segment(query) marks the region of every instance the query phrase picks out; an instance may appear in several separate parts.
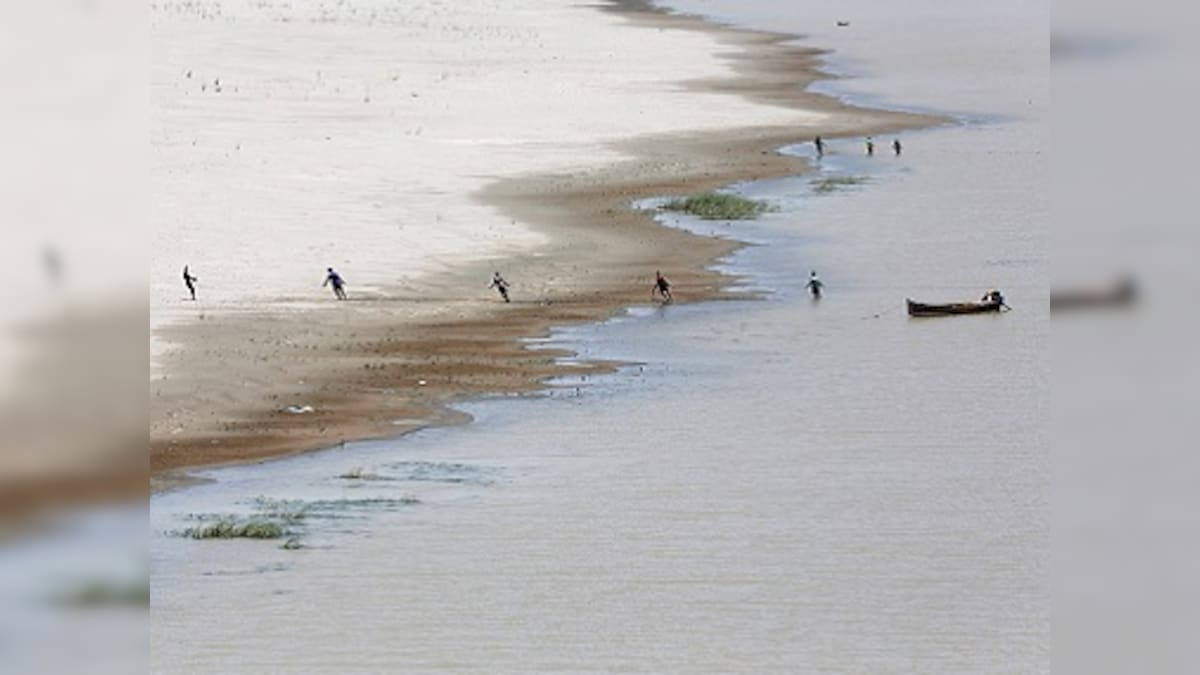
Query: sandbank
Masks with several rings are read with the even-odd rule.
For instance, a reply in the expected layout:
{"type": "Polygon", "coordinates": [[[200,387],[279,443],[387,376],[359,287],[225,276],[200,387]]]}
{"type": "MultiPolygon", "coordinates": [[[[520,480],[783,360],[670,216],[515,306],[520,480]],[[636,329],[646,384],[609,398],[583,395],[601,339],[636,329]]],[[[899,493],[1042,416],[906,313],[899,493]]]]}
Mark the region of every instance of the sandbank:
{"type": "MultiPolygon", "coordinates": [[[[720,299],[731,280],[709,269],[713,262],[740,246],[734,241],[699,236],[663,226],[630,205],[641,198],[694,193],[738,182],[802,173],[804,161],[777,153],[779,147],[810,138],[876,134],[937,123],[935,118],[852,107],[804,89],[821,78],[821,51],[794,44],[794,36],[735,29],[629,2],[593,8],[573,5],[542,13],[540,73],[480,66],[489,78],[523,80],[541,95],[540,105],[511,112],[529,113],[489,130],[485,119],[461,113],[456,138],[472,152],[402,169],[410,176],[425,174],[441,208],[422,201],[421,189],[410,195],[414,224],[453,220],[454,246],[412,254],[396,249],[379,230],[395,226],[373,216],[360,223],[361,265],[351,279],[351,300],[336,303],[315,286],[328,255],[312,254],[317,281],[289,272],[245,291],[228,290],[200,308],[180,303],[177,291],[152,288],[152,305],[159,308],[152,330],[158,345],[150,388],[150,465],[153,490],[180,484],[189,468],[255,461],[467,420],[447,405],[467,397],[532,393],[549,377],[582,372],[605,372],[613,363],[558,363],[561,352],[524,349],[524,338],[546,335],[554,326],[603,320],[625,307],[647,303],[653,272],[660,268],[673,280],[680,303],[720,299]],[[590,61],[563,68],[549,65],[578,54],[581,46],[567,38],[603,34],[613,52],[644,65],[632,72],[590,61]],[[513,304],[504,304],[484,287],[493,269],[501,269],[512,284],[513,304]],[[596,116],[559,108],[553,101],[560,94],[575,105],[593,106],[596,116]],[[412,274],[388,276],[389,259],[411,264],[412,274]],[[437,182],[440,170],[467,178],[437,182]],[[311,412],[288,412],[288,406],[311,406],[311,412]],[[476,216],[487,224],[466,226],[476,216]]],[[[156,273],[172,279],[183,243],[175,241],[156,264],[156,273]]],[[[440,152],[451,145],[444,134],[436,144],[411,146],[414,154],[440,152]]],[[[307,221],[287,236],[305,236],[320,225],[307,221]]],[[[372,169],[397,172],[404,159],[372,169]]],[[[356,204],[347,217],[371,212],[356,204]]]]}

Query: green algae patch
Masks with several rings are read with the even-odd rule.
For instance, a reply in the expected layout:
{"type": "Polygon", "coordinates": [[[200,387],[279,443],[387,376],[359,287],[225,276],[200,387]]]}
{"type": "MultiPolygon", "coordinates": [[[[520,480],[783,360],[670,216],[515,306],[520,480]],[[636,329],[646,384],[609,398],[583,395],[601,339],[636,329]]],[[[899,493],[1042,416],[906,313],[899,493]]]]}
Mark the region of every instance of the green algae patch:
{"type": "Polygon", "coordinates": [[[820,178],[812,182],[813,191],[818,194],[828,194],[844,188],[860,185],[866,182],[866,178],[862,176],[831,176],[820,178]]]}
{"type": "Polygon", "coordinates": [[[712,192],[669,201],[661,207],[666,210],[687,213],[706,220],[744,220],[753,219],[762,214],[773,210],[771,206],[764,202],[730,194],[712,192]]]}

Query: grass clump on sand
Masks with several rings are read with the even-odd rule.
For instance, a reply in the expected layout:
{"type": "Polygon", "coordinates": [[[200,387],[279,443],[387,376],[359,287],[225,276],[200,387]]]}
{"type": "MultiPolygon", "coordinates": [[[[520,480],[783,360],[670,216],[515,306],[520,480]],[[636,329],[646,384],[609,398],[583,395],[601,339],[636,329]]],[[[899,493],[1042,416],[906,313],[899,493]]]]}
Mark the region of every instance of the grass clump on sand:
{"type": "Polygon", "coordinates": [[[860,176],[830,176],[817,179],[813,181],[813,189],[816,194],[827,194],[835,191],[841,188],[859,185],[865,183],[867,178],[860,176]]]}
{"type": "Polygon", "coordinates": [[[661,207],[666,210],[684,212],[708,220],[742,220],[751,219],[771,210],[771,206],[763,202],[729,194],[711,192],[670,201],[661,207]]]}
{"type": "Polygon", "coordinates": [[[196,540],[211,539],[226,539],[239,538],[262,539],[275,539],[282,538],[285,534],[285,529],[283,525],[277,522],[262,520],[251,520],[240,522],[230,519],[223,519],[218,521],[183,530],[182,535],[196,540]]]}

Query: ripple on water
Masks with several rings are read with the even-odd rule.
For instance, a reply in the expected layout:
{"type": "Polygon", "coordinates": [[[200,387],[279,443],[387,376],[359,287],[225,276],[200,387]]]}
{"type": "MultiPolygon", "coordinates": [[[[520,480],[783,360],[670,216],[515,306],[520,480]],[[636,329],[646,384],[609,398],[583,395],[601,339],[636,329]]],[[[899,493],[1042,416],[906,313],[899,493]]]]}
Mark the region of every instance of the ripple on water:
{"type": "Polygon", "coordinates": [[[458,484],[490,485],[496,481],[498,472],[495,468],[454,462],[410,461],[402,461],[386,465],[387,470],[394,472],[394,479],[402,481],[449,483],[458,484]]]}
{"type": "Polygon", "coordinates": [[[493,483],[497,473],[497,469],[461,463],[412,460],[388,463],[372,470],[357,466],[336,476],[349,487],[362,487],[369,484],[415,482],[426,482],[486,485],[493,483]]]}

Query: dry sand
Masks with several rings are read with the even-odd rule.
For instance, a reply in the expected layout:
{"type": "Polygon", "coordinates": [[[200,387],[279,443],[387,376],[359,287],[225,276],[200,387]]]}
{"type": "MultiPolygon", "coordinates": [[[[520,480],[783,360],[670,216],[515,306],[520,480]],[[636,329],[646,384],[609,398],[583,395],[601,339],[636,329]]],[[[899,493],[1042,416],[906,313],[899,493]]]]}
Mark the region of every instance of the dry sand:
{"type": "MultiPolygon", "coordinates": [[[[719,299],[728,280],[707,267],[739,245],[657,225],[651,215],[632,210],[631,201],[647,197],[692,193],[736,182],[803,172],[804,162],[775,153],[778,147],[820,134],[829,137],[876,133],[931,124],[931,118],[854,108],[802,90],[820,75],[820,51],[789,45],[787,36],[731,29],[626,3],[606,8],[628,25],[620,27],[632,44],[653,45],[665,35],[701,35],[720,52],[724,72],[663,87],[676,105],[692,96],[701,107],[722,100],[776,109],[786,112],[717,127],[710,123],[617,138],[598,133],[604,152],[582,157],[557,169],[490,178],[462,196],[522,230],[522,246],[495,249],[398,284],[376,283],[366,290],[352,286],[350,302],[300,303],[285,292],[275,302],[230,304],[155,324],[155,339],[174,348],[158,354],[158,374],[150,383],[150,462],[153,490],[185,481],[184,468],[258,460],[333,446],[349,440],[397,435],[423,426],[465,421],[446,404],[467,396],[532,392],[548,377],[581,371],[601,372],[612,364],[563,365],[554,361],[562,353],[524,349],[521,338],[543,335],[553,326],[602,320],[625,306],[647,303],[654,269],[662,269],[673,281],[679,302],[719,299]],[[484,287],[494,267],[512,282],[513,304],[505,305],[484,287]],[[285,412],[292,405],[313,407],[311,412],[285,412]]],[[[675,108],[648,110],[646,114],[670,121],[675,108]]],[[[524,133],[536,136],[539,120],[528,120],[524,133]]],[[[643,92],[652,101],[657,90],[643,92]]]]}

